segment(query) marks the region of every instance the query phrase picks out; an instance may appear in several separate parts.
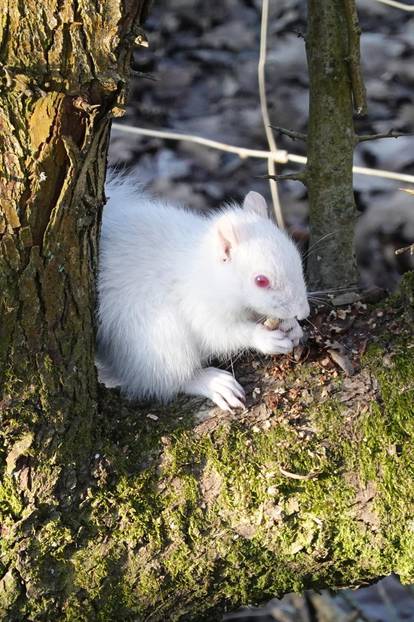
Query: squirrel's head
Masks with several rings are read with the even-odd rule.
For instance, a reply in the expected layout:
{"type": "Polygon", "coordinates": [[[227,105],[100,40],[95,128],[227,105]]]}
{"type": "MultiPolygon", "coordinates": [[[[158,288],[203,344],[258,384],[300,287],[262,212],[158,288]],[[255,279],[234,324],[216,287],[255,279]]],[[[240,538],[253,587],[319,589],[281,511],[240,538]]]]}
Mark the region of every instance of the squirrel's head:
{"type": "Polygon", "coordinates": [[[253,311],[258,314],[278,319],[296,318],[303,319],[309,315],[309,307],[300,254],[292,240],[269,219],[265,200],[258,192],[248,192],[242,207],[231,207],[214,221],[215,233],[218,254],[217,258],[221,265],[220,273],[233,298],[237,298],[239,303],[244,309],[253,311]]]}

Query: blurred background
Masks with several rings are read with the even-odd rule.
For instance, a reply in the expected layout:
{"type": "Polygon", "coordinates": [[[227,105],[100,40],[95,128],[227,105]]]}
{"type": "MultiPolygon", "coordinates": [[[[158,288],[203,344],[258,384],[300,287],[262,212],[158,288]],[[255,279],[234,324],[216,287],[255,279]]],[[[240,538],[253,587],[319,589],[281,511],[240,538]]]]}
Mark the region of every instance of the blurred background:
{"type": "MultiPolygon", "coordinates": [[[[149,40],[149,48],[137,47],[133,62],[134,71],[126,114],[119,122],[125,125],[179,131],[253,149],[268,149],[259,102],[257,72],[260,38],[261,0],[221,0],[213,5],[201,0],[162,0],[154,3],[146,28],[149,40]]],[[[266,160],[247,159],[194,144],[124,133],[113,128],[109,163],[129,170],[155,194],[198,209],[213,208],[230,199],[240,200],[251,189],[261,192],[270,200],[269,183],[259,177],[267,174],[266,160]]],[[[362,30],[362,60],[369,101],[369,116],[356,122],[357,130],[364,133],[393,130],[414,132],[414,14],[390,7],[375,0],[357,0],[362,30]]],[[[414,242],[414,197],[398,189],[411,186],[405,182],[354,174],[357,209],[364,217],[360,219],[357,234],[358,253],[364,281],[379,281],[392,290],[398,280],[398,272],[410,266],[412,260],[407,253],[396,258],[394,248],[414,242]]],[[[308,78],[303,35],[306,31],[306,0],[272,0],[270,4],[267,50],[266,83],[271,123],[306,133],[308,102],[308,78]]],[[[361,143],[355,153],[355,165],[414,174],[414,136],[361,143]]],[[[291,233],[299,240],[307,239],[307,192],[300,182],[280,182],[278,186],[285,219],[291,233]]],[[[306,155],[305,144],[275,133],[277,147],[299,155],[306,155]]],[[[278,166],[278,173],[287,173],[298,169],[299,164],[278,166]]]]}
{"type": "MultiPolygon", "coordinates": [[[[118,123],[130,126],[178,131],[253,149],[268,149],[260,107],[257,74],[260,38],[261,0],[222,0],[214,4],[200,0],[155,1],[146,26],[150,47],[136,49],[133,66],[134,71],[126,114],[118,123]]],[[[114,128],[109,153],[110,164],[129,171],[154,194],[197,209],[215,208],[227,200],[241,200],[249,190],[259,191],[270,201],[269,183],[259,177],[267,174],[266,160],[247,159],[194,144],[124,133],[114,128]]],[[[369,103],[369,116],[355,123],[359,133],[385,132],[391,129],[409,133],[414,132],[414,14],[390,7],[373,0],[357,0],[362,30],[362,58],[369,103]]],[[[414,196],[401,191],[401,187],[414,188],[414,184],[355,174],[354,183],[359,220],[357,228],[357,248],[364,282],[394,289],[400,272],[411,266],[410,253],[395,257],[395,249],[414,242],[414,196]]],[[[268,33],[266,80],[271,121],[276,125],[306,133],[308,102],[308,79],[303,35],[306,30],[306,0],[271,0],[268,33]]],[[[412,593],[403,589],[395,578],[389,577],[381,586],[359,591],[352,597],[364,620],[414,620],[414,602],[412,593]]],[[[414,136],[361,143],[355,153],[355,165],[414,175],[414,136]]],[[[291,233],[306,244],[307,230],[307,190],[298,182],[280,182],[278,186],[286,223],[291,233]]],[[[233,619],[277,620],[276,603],[270,603],[264,610],[229,616],[233,619]]],[[[275,134],[278,147],[300,155],[307,155],[304,143],[275,134]]],[[[277,166],[279,174],[298,170],[298,165],[277,166]]],[[[414,8],[414,0],[404,0],[414,8]]]]}

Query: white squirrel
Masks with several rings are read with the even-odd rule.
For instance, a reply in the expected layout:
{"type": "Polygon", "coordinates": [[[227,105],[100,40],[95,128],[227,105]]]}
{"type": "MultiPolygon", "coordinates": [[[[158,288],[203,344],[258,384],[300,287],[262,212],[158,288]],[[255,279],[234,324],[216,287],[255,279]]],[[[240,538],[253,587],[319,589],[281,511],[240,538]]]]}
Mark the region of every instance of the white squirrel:
{"type": "Polygon", "coordinates": [[[266,200],[257,192],[248,192],[242,207],[232,204],[207,215],[190,211],[147,196],[128,176],[111,178],[107,184],[108,201],[103,211],[98,280],[98,346],[97,363],[101,381],[110,386],[118,386],[130,398],[156,398],[165,402],[180,392],[207,397],[225,411],[244,406],[244,389],[228,371],[202,365],[214,357],[227,358],[244,349],[253,348],[265,354],[282,354],[290,352],[303,335],[297,320],[308,317],[309,308],[300,255],[291,239],[268,218],[266,200]],[[278,329],[270,330],[257,321],[260,315],[281,320],[278,329]]]}

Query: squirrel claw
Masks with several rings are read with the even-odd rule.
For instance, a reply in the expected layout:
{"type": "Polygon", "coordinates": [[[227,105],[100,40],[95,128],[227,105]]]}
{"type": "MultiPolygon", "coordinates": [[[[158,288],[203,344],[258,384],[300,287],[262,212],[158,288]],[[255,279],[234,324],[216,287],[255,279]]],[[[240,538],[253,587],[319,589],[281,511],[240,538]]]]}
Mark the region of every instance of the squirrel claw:
{"type": "Polygon", "coordinates": [[[244,408],[245,393],[241,386],[229,372],[214,368],[207,368],[199,371],[195,377],[187,383],[184,389],[185,392],[193,395],[199,395],[209,398],[222,409],[231,412],[232,408],[244,408]]]}
{"type": "Polygon", "coordinates": [[[234,396],[226,396],[225,400],[220,394],[216,392],[211,395],[210,399],[218,406],[223,410],[230,412],[233,412],[233,408],[238,408],[245,409],[245,405],[239,399],[234,396]],[[231,406],[228,404],[231,403],[231,406]],[[226,398],[228,401],[227,403],[226,398]]]}

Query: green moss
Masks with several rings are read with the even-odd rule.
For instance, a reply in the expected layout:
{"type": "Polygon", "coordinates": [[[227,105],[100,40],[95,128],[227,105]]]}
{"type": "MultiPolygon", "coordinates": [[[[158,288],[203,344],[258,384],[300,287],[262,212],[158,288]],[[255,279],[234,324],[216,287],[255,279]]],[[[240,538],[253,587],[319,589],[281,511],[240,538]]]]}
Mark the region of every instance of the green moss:
{"type": "MultiPolygon", "coordinates": [[[[48,590],[51,583],[61,596],[59,621],[138,622],[142,620],[217,620],[223,610],[294,590],[352,585],[395,571],[406,581],[414,581],[413,547],[414,543],[414,412],[414,363],[405,332],[398,336],[388,336],[369,349],[362,362],[362,378],[377,386],[377,397],[365,406],[355,398],[345,404],[339,399],[320,399],[317,372],[311,365],[297,367],[286,381],[289,386],[305,382],[312,396],[299,422],[275,410],[264,425],[226,418],[209,429],[195,428],[191,416],[180,403],[152,411],[149,419],[147,406],[135,410],[112,393],[98,419],[93,443],[94,453],[88,467],[88,485],[75,512],[41,508],[33,521],[22,521],[22,541],[29,542],[28,551],[34,562],[28,574],[31,590],[40,596],[30,606],[33,620],[41,620],[51,608],[48,590]],[[309,433],[299,436],[302,422],[309,433]]],[[[3,477],[0,493],[0,509],[10,522],[22,517],[22,505],[13,477],[3,477]]],[[[1,545],[6,566],[18,554],[5,539],[1,545]]],[[[54,466],[47,462],[41,467],[43,482],[51,481],[54,466]]],[[[338,379],[335,393],[340,399],[344,386],[338,379]]],[[[66,464],[62,473],[68,478],[73,466],[66,464]]]]}
{"type": "Polygon", "coordinates": [[[73,534],[69,528],[62,524],[61,519],[57,517],[46,522],[36,535],[37,540],[39,544],[39,553],[42,555],[48,555],[51,551],[56,559],[64,559],[67,546],[73,543],[73,534]]]}
{"type": "Polygon", "coordinates": [[[12,477],[4,474],[2,480],[0,483],[0,513],[2,520],[8,516],[18,520],[22,512],[23,506],[20,494],[12,477]]]}
{"type": "MultiPolygon", "coordinates": [[[[395,569],[407,578],[414,578],[411,549],[414,532],[406,529],[410,507],[406,504],[407,496],[413,494],[413,459],[410,441],[413,433],[410,412],[412,395],[403,393],[402,386],[412,378],[412,366],[403,349],[395,361],[395,374],[383,370],[381,362],[383,352],[379,346],[365,362],[380,384],[381,400],[350,420],[345,417],[340,403],[330,400],[306,413],[317,432],[298,442],[297,431],[286,419],[263,432],[236,422],[218,427],[211,434],[198,436],[186,429],[163,436],[161,461],[120,479],[110,495],[106,493],[95,504],[92,518],[100,531],[104,522],[117,532],[115,538],[136,552],[135,585],[130,576],[127,600],[129,609],[140,613],[159,607],[158,620],[164,619],[168,604],[178,589],[182,601],[170,619],[192,619],[190,610],[197,611],[197,619],[207,619],[212,591],[215,605],[233,606],[304,587],[349,585],[357,581],[356,568],[367,581],[395,569]],[[357,495],[375,481],[375,500],[368,510],[357,495]],[[318,473],[315,478],[299,480],[284,476],[280,469],[300,475],[318,473]],[[404,446],[404,454],[392,451],[396,443],[404,446]],[[209,485],[214,490],[209,496],[204,488],[209,485]],[[374,530],[370,521],[379,521],[374,530]]],[[[155,449],[156,439],[152,429],[145,446],[155,449]]]]}
{"type": "Polygon", "coordinates": [[[414,447],[413,443],[414,433],[414,361],[411,351],[411,340],[402,339],[393,349],[393,355],[385,368],[382,353],[378,351],[368,357],[367,363],[379,384],[382,401],[372,407],[373,421],[365,420],[365,432],[366,446],[372,461],[372,471],[376,471],[379,493],[375,501],[386,535],[385,554],[392,560],[394,570],[406,581],[413,581],[414,573],[414,560],[411,553],[414,542],[414,447]]]}

